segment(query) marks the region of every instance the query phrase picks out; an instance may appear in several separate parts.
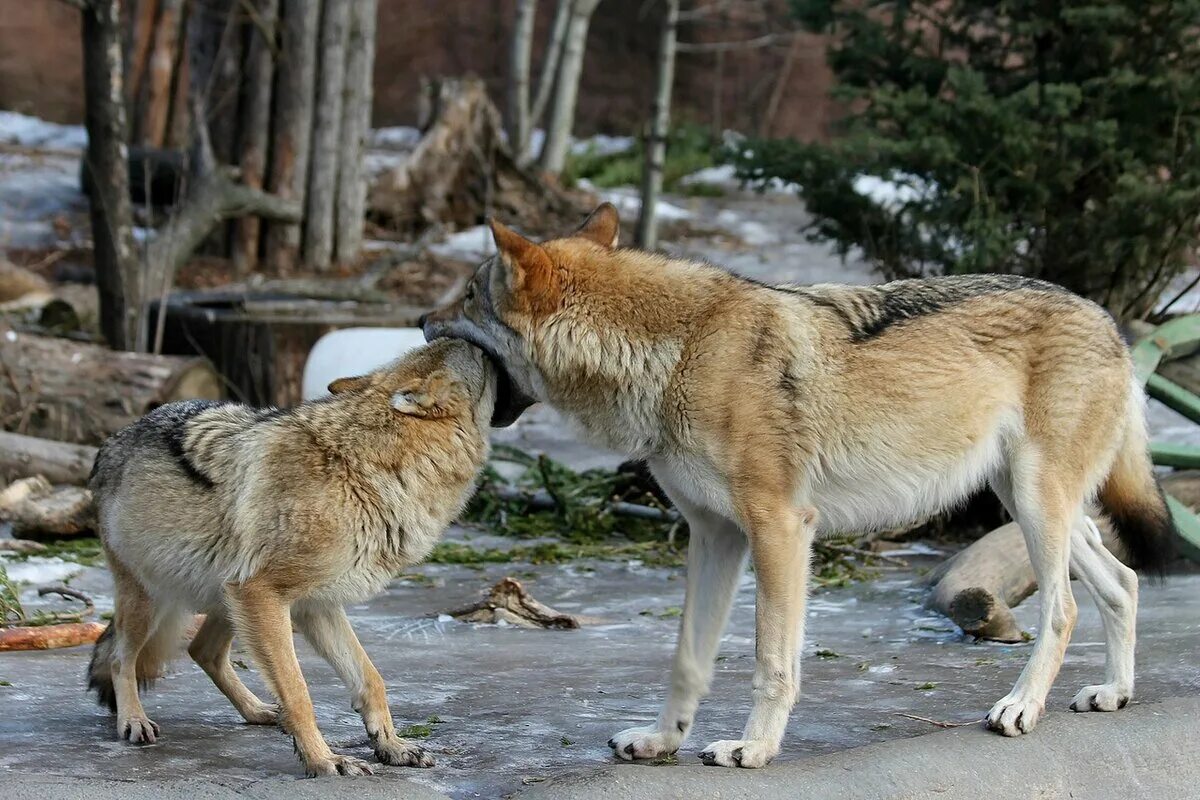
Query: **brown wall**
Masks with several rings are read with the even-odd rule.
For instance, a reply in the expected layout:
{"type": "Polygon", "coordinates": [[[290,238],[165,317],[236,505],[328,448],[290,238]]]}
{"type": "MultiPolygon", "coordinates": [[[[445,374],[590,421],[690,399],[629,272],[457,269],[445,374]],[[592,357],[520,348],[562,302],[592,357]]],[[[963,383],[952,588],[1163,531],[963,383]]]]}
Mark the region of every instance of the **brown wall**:
{"type": "MultiPolygon", "coordinates": [[[[407,124],[414,121],[420,76],[476,74],[486,80],[495,100],[502,102],[513,0],[380,0],[379,35],[375,85],[375,125],[407,124]]],[[[0,108],[33,114],[58,122],[80,122],[83,114],[78,12],[56,0],[0,0],[0,108]]],[[[644,14],[645,0],[603,0],[591,25],[577,117],[577,132],[632,133],[649,115],[657,38],[655,18],[644,14]]],[[[830,78],[824,59],[823,39],[802,35],[770,134],[814,139],[827,136],[833,109],[828,97],[830,78]]],[[[722,127],[757,132],[790,46],[782,41],[770,47],[726,53],[722,78],[719,86],[722,127]]],[[[705,124],[712,124],[717,57],[711,54],[681,54],[678,61],[674,112],[677,118],[705,124]]],[[[743,40],[762,32],[731,27],[680,27],[681,42],[699,39],[743,40]]],[[[555,2],[540,2],[534,61],[535,79],[555,2]]],[[[780,0],[781,16],[787,2],[780,0]]]]}

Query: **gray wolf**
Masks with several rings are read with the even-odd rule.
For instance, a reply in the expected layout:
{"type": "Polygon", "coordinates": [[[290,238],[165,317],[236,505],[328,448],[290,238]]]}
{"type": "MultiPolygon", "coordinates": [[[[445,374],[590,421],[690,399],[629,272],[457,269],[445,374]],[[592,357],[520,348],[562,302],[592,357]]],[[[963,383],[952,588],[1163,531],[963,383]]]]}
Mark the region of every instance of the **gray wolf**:
{"type": "Polygon", "coordinates": [[[108,439],[98,454],[89,484],[95,496],[99,532],[115,582],[115,616],[94,649],[87,682],[116,714],[116,734],[135,743],[153,743],[161,732],[140,704],[139,687],[160,676],[195,611],[207,614],[188,651],[248,723],[281,725],[293,738],[308,775],[371,774],[366,762],[332,752],[317,728],[312,703],[293,647],[293,624],[346,682],[378,759],[385,764],[429,767],[434,761],[419,745],[396,736],[382,680],[351,628],[343,605],[377,594],[396,573],[424,558],[467,501],[487,456],[489,424],[497,407],[498,373],[480,350],[461,341],[429,344],[366,376],[340,379],[329,385],[332,396],[287,409],[258,409],[235,403],[189,401],[162,406],[108,439]],[[279,706],[266,704],[243,685],[228,658],[235,633],[250,650],[279,706]]]}
{"type": "Polygon", "coordinates": [[[426,338],[457,337],[475,343],[505,365],[522,404],[547,401],[599,443],[644,460],[690,525],[686,601],[667,699],[656,723],[619,732],[608,743],[622,759],[650,759],[677,751],[689,733],[700,698],[708,691],[713,662],[747,552],[756,573],[756,655],[751,714],[740,736],[708,744],[699,755],[708,764],[760,768],[777,754],[791,708],[798,696],[811,545],[815,536],[903,525],[943,510],[988,485],[1023,529],[1041,590],[1040,632],[1025,670],[987,716],[988,726],[1011,737],[1034,729],[1077,619],[1069,578],[1074,573],[1100,606],[1106,632],[1107,662],[1103,681],[1080,689],[1072,708],[1113,712],[1132,696],[1137,575],[1103,547],[1088,507],[1094,499],[1112,517],[1131,563],[1152,570],[1163,567],[1173,528],[1148,457],[1142,390],[1134,381],[1130,356],[1112,320],[1100,307],[1048,283],[1010,276],[983,275],[900,281],[873,287],[761,285],[707,264],[619,247],[617,210],[605,203],[569,236],[536,244],[498,222],[491,225],[499,253],[481,264],[461,299],[423,320],[426,338]]]}

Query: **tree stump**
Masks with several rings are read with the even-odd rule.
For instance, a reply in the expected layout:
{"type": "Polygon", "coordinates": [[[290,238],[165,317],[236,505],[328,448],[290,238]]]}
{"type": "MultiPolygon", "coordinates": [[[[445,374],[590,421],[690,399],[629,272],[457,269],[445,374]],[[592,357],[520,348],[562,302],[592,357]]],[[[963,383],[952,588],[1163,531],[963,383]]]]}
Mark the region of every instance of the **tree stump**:
{"type": "Polygon", "coordinates": [[[500,114],[487,96],[484,84],[478,80],[446,80],[431,83],[427,89],[433,115],[431,124],[406,162],[376,179],[369,193],[369,214],[375,222],[411,238],[433,227],[455,230],[471,227],[494,215],[535,232],[578,224],[586,205],[558,187],[543,182],[539,176],[520,166],[503,140],[500,114]]]}

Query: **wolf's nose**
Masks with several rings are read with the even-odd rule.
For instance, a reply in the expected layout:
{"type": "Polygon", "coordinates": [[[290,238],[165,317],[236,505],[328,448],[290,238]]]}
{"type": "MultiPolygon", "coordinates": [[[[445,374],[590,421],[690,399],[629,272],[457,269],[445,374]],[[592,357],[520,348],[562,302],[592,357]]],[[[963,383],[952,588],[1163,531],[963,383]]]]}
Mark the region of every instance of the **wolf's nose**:
{"type": "Polygon", "coordinates": [[[417,327],[424,329],[428,316],[428,312],[419,316],[417,322],[417,327]]]}

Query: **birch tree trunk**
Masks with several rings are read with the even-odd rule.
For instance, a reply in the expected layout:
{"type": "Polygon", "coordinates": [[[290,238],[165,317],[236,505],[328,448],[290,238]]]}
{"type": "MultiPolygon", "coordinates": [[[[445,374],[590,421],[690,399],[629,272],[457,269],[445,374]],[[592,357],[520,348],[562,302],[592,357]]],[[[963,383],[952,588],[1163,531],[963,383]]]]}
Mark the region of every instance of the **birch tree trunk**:
{"type": "Polygon", "coordinates": [[[85,120],[88,137],[85,168],[89,171],[92,189],[89,198],[95,269],[100,301],[100,329],[113,349],[137,349],[145,339],[141,316],[142,281],[132,236],[132,211],[129,194],[126,110],[122,76],[123,66],[121,18],[121,3],[117,0],[93,0],[82,9],[82,38],[85,90],[85,120]]]}
{"type": "Polygon", "coordinates": [[[641,196],[641,206],[636,229],[635,239],[639,247],[651,250],[657,248],[657,227],[656,208],[662,188],[667,136],[669,131],[671,98],[674,70],[679,0],[663,0],[665,14],[661,34],[657,68],[657,82],[653,116],[645,148],[645,159],[642,173],[641,196]]]}
{"type": "MultiPolygon", "coordinates": [[[[240,162],[242,181],[250,189],[263,189],[270,135],[272,87],[279,4],[279,0],[255,0],[252,23],[250,27],[242,99],[240,147],[240,162]]],[[[232,258],[236,275],[242,279],[257,268],[260,242],[261,220],[258,216],[247,216],[237,221],[232,249],[232,258]]]]}
{"type": "MultiPolygon", "coordinates": [[[[312,127],[320,4],[314,0],[283,0],[281,7],[281,53],[275,89],[271,160],[268,183],[270,191],[281,199],[298,201],[303,207],[306,194],[312,127]]],[[[266,255],[268,267],[277,274],[284,274],[291,271],[298,257],[301,235],[300,224],[276,224],[268,228],[266,255]]]]}
{"type": "Polygon", "coordinates": [[[569,148],[590,20],[600,0],[574,0],[566,30],[561,61],[556,77],[552,116],[548,122],[545,140],[540,159],[541,168],[557,175],[563,169],[569,148]]]}
{"type": "MultiPolygon", "coordinates": [[[[561,60],[566,30],[574,0],[558,0],[549,40],[545,51],[536,94],[530,112],[530,130],[541,122],[546,112],[555,83],[555,79],[561,60]]],[[[529,139],[521,143],[521,150],[513,149],[522,164],[529,160],[528,152],[529,139]]]]}
{"type": "Polygon", "coordinates": [[[311,161],[307,196],[304,241],[304,263],[324,272],[332,263],[334,224],[333,215],[340,148],[342,113],[345,85],[346,49],[349,26],[351,0],[325,0],[321,26],[319,52],[320,60],[314,116],[311,161]]]}
{"type": "Polygon", "coordinates": [[[506,134],[511,148],[519,156],[524,145],[528,141],[530,128],[530,78],[533,29],[538,0],[517,0],[510,52],[510,72],[507,90],[506,134]]]}
{"type": "Polygon", "coordinates": [[[337,180],[337,202],[335,212],[335,258],[340,264],[355,261],[361,252],[367,187],[363,168],[365,140],[369,131],[373,91],[373,72],[375,49],[377,0],[354,0],[350,24],[341,142],[343,153],[337,180]]]}

